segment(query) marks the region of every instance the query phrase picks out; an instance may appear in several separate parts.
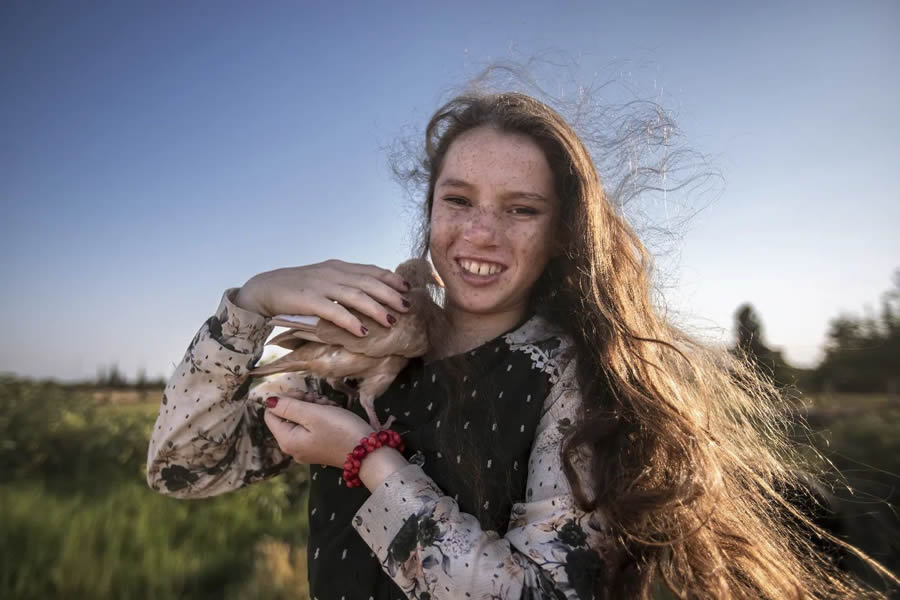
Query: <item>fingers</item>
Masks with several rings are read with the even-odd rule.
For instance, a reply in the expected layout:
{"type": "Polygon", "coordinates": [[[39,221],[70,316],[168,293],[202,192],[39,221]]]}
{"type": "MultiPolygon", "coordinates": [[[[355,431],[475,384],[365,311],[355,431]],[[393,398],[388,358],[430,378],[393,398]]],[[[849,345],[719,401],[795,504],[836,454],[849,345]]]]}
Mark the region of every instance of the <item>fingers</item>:
{"type": "Polygon", "coordinates": [[[410,307],[405,294],[408,290],[406,282],[397,274],[373,265],[365,265],[334,260],[313,265],[278,269],[257,276],[255,297],[267,299],[265,315],[283,314],[314,315],[323,318],[359,337],[364,337],[368,332],[363,321],[354,314],[363,315],[386,327],[391,327],[396,321],[396,315],[407,312],[410,307]]]}
{"type": "MultiPolygon", "coordinates": [[[[359,287],[347,285],[338,285],[331,289],[328,296],[345,307],[354,309],[386,327],[392,326],[396,321],[396,314],[408,312],[408,308],[401,302],[405,300],[388,287],[382,286],[401,299],[392,301],[400,306],[399,310],[392,306],[385,306],[385,301],[378,297],[373,297],[369,290],[359,287]]],[[[359,285],[366,285],[364,282],[359,285]]]]}
{"type": "MultiPolygon", "coordinates": [[[[329,261],[330,268],[334,270],[334,276],[330,279],[336,284],[362,290],[379,302],[397,311],[404,312],[408,311],[408,302],[404,304],[405,295],[409,290],[407,283],[402,277],[390,271],[371,265],[363,265],[338,261],[329,261]]],[[[370,314],[361,307],[352,306],[363,312],[370,314]]],[[[369,315],[380,321],[375,315],[369,315]]]]}
{"type": "Polygon", "coordinates": [[[387,285],[400,294],[404,294],[410,290],[409,284],[399,275],[389,270],[373,265],[367,265],[352,263],[342,263],[347,267],[348,271],[363,275],[366,275],[387,285]]]}
{"type": "Polygon", "coordinates": [[[358,274],[344,284],[349,287],[355,287],[365,292],[381,304],[400,312],[407,312],[409,308],[409,304],[405,293],[399,292],[394,288],[380,280],[364,274],[358,274]]]}
{"type": "MultiPolygon", "coordinates": [[[[316,314],[355,335],[362,338],[368,334],[368,330],[359,319],[339,303],[326,301],[315,310],[316,314]]],[[[382,323],[386,318],[377,320],[382,323]]]]}
{"type": "Polygon", "coordinates": [[[300,462],[304,462],[301,457],[294,456],[295,447],[293,441],[297,441],[297,436],[311,432],[308,428],[304,426],[302,411],[305,402],[284,396],[278,396],[274,406],[271,397],[266,403],[268,408],[264,414],[264,420],[278,443],[281,450],[285,453],[292,456],[300,462]]]}
{"type": "Polygon", "coordinates": [[[306,428],[299,424],[281,418],[269,410],[264,412],[264,421],[272,433],[278,443],[280,449],[287,454],[293,456],[292,445],[290,442],[298,432],[309,432],[306,428]]]}
{"type": "MultiPolygon", "coordinates": [[[[280,418],[302,426],[306,421],[306,417],[304,413],[304,409],[307,405],[304,401],[282,395],[279,395],[274,403],[268,399],[266,404],[268,409],[265,414],[272,414],[280,418]]],[[[305,398],[309,393],[303,392],[300,397],[305,398]]]]}
{"type": "Polygon", "coordinates": [[[407,291],[406,283],[399,275],[372,265],[364,265],[332,260],[322,263],[321,279],[323,286],[320,290],[322,300],[335,301],[322,303],[316,306],[316,314],[360,337],[367,335],[367,330],[362,322],[346,308],[352,309],[389,328],[396,322],[396,313],[406,313],[409,309],[409,300],[398,289],[407,291]]]}

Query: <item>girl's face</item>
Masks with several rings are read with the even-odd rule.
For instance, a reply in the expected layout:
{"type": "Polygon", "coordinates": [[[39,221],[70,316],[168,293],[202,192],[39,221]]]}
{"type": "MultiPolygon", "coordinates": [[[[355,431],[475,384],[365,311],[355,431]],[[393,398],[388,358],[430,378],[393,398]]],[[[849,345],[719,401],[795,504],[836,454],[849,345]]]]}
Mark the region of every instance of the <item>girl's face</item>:
{"type": "Polygon", "coordinates": [[[446,287],[447,308],[452,314],[461,312],[480,315],[524,315],[531,290],[553,254],[558,206],[551,169],[541,148],[529,137],[521,134],[501,132],[491,127],[483,126],[465,132],[454,140],[447,151],[434,191],[429,238],[431,258],[446,287]]]}

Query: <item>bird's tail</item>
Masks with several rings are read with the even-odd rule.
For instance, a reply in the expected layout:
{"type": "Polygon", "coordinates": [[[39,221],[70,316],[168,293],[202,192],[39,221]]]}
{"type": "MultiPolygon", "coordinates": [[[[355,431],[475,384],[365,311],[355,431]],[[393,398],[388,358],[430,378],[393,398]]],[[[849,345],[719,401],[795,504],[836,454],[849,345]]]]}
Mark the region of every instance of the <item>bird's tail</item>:
{"type": "Polygon", "coordinates": [[[303,372],[309,370],[309,361],[301,360],[282,360],[287,357],[282,358],[262,366],[256,367],[248,373],[252,376],[270,375],[272,374],[286,372],[303,372]]]}
{"type": "Polygon", "coordinates": [[[287,327],[289,330],[280,334],[268,342],[268,345],[277,345],[290,350],[294,350],[306,341],[322,343],[322,340],[316,333],[321,318],[315,316],[299,315],[289,315],[284,314],[273,317],[269,322],[270,325],[283,327],[287,327]]]}
{"type": "Polygon", "coordinates": [[[320,318],[316,316],[306,315],[296,315],[280,314],[270,318],[269,325],[285,327],[294,330],[308,332],[315,332],[317,326],[320,318]]]}

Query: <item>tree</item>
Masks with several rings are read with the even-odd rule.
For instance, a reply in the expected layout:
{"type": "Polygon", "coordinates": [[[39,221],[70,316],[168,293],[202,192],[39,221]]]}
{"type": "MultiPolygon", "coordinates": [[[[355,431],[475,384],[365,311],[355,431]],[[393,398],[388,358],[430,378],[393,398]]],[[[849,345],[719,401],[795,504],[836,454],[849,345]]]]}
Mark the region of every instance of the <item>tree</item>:
{"type": "Polygon", "coordinates": [[[117,364],[113,362],[108,369],[101,366],[98,370],[97,380],[96,385],[99,387],[118,388],[127,387],[128,383],[127,378],[121,373],[117,364]]]}
{"type": "Polygon", "coordinates": [[[740,306],[736,313],[736,326],[737,348],[745,353],[754,357],[761,357],[767,355],[770,351],[762,341],[762,325],[760,320],[753,307],[749,304],[745,304],[740,306]]]}
{"type": "Polygon", "coordinates": [[[748,361],[765,374],[773,378],[776,384],[783,385],[794,384],[796,378],[793,370],[782,357],[781,351],[771,349],[764,342],[762,321],[751,304],[742,304],[735,313],[735,329],[736,345],[733,352],[748,361]]]}
{"type": "Polygon", "coordinates": [[[882,294],[881,313],[878,317],[872,316],[862,317],[846,314],[839,315],[830,322],[826,342],[824,359],[817,369],[816,378],[823,387],[845,392],[900,392],[900,269],[893,276],[894,288],[882,294]]]}
{"type": "Polygon", "coordinates": [[[138,390],[142,390],[148,387],[148,383],[147,381],[145,368],[141,367],[138,371],[137,377],[134,385],[138,390]]]}

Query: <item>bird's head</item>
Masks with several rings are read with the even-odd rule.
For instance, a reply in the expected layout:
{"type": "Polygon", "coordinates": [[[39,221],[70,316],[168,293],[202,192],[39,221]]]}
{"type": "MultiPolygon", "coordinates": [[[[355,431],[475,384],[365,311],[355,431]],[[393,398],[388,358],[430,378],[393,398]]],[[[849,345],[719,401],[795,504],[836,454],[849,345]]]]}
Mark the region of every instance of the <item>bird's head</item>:
{"type": "Polygon", "coordinates": [[[401,263],[396,269],[396,273],[410,283],[411,289],[422,288],[427,289],[427,284],[433,284],[440,288],[444,287],[443,282],[433,269],[431,264],[427,259],[421,258],[414,258],[401,263]]]}

